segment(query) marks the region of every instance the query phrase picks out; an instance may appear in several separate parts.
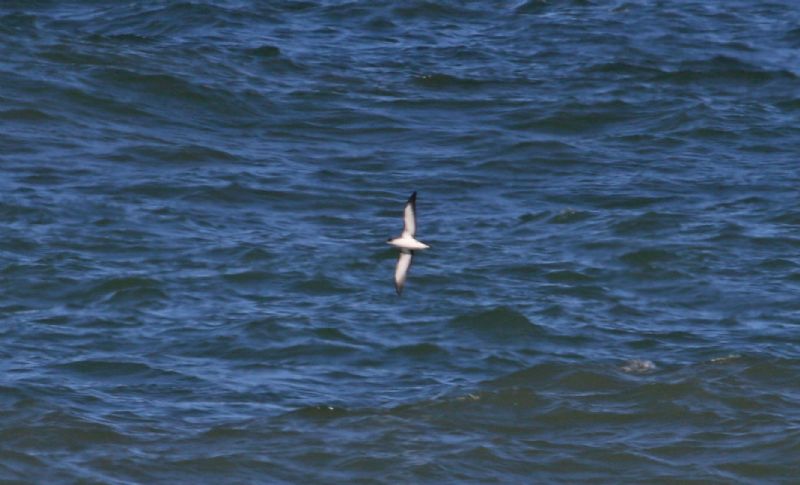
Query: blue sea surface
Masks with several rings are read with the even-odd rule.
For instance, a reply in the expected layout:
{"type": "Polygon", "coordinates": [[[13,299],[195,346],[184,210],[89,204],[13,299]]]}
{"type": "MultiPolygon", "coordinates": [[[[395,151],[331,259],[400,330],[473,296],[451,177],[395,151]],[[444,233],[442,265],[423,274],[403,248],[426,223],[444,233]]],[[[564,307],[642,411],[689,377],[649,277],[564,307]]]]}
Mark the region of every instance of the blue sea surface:
{"type": "Polygon", "coordinates": [[[601,0],[429,1],[186,1],[6,0],[0,3],[0,483],[794,483],[800,475],[800,13],[795,1],[601,0]],[[418,238],[432,247],[416,254],[403,295],[396,295],[393,280],[397,252],[385,240],[401,233],[403,204],[417,190],[418,238]]]}

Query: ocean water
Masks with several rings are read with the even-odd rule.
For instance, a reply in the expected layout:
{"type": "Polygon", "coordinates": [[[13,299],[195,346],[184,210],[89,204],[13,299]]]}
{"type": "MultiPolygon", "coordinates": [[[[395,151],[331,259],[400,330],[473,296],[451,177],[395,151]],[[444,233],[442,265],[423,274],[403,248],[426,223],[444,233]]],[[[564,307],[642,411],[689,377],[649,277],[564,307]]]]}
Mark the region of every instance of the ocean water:
{"type": "Polygon", "coordinates": [[[600,0],[456,1],[186,1],[6,0],[0,3],[0,481],[8,483],[792,483],[800,474],[800,13],[794,1],[600,0]],[[417,190],[418,237],[433,247],[417,255],[402,297],[392,287],[396,252],[384,242],[401,231],[403,203],[417,190]]]}

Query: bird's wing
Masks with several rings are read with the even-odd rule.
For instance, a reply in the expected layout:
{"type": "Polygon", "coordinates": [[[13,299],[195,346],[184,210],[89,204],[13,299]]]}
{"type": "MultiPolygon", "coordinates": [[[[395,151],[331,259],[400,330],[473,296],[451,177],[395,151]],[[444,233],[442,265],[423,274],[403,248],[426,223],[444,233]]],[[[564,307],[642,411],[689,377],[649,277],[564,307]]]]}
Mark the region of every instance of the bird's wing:
{"type": "Polygon", "coordinates": [[[404,209],[404,225],[403,236],[410,236],[412,239],[415,235],[416,229],[416,210],[415,205],[417,192],[415,190],[409,198],[404,209]]]}
{"type": "Polygon", "coordinates": [[[413,253],[411,250],[405,249],[401,249],[398,259],[395,274],[395,285],[398,296],[401,294],[406,280],[408,271],[412,261],[413,253]]]}

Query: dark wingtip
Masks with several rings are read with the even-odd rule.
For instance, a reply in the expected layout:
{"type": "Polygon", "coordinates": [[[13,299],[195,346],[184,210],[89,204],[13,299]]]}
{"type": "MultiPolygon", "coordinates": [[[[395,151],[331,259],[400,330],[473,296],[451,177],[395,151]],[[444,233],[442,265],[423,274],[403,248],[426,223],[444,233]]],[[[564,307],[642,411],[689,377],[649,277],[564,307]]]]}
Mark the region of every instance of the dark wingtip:
{"type": "Polygon", "coordinates": [[[417,191],[414,191],[411,195],[408,200],[410,202],[415,202],[417,194],[417,191]]]}

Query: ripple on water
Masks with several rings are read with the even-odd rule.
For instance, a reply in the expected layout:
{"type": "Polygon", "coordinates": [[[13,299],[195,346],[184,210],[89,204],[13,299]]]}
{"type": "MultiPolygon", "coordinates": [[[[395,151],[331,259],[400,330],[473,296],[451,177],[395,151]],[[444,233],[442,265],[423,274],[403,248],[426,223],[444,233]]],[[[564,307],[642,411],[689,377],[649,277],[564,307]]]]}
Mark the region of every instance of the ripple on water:
{"type": "Polygon", "coordinates": [[[84,288],[73,294],[73,298],[81,298],[90,301],[102,301],[113,304],[125,303],[130,304],[155,304],[169,297],[164,289],[162,282],[154,278],[135,276],[114,277],[100,280],[89,285],[80,285],[84,288]]]}
{"type": "Polygon", "coordinates": [[[300,281],[293,285],[293,289],[304,294],[315,295],[332,295],[352,293],[355,291],[353,288],[343,285],[331,278],[321,275],[317,275],[312,278],[300,281]]]}
{"type": "Polygon", "coordinates": [[[449,324],[454,328],[471,331],[479,335],[500,339],[533,338],[547,334],[543,328],[533,323],[522,314],[510,308],[502,306],[486,310],[477,310],[460,315],[451,320],[449,324]]]}

